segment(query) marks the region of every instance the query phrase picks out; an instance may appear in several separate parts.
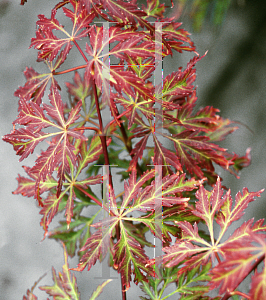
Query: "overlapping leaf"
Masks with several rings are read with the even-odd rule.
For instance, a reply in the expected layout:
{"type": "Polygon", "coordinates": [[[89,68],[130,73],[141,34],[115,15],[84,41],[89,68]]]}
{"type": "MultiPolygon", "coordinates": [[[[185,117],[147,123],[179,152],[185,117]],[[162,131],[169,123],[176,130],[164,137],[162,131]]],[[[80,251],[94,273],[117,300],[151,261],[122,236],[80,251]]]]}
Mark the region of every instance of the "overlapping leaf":
{"type": "Polygon", "coordinates": [[[148,22],[143,18],[147,14],[143,11],[138,9],[136,1],[127,2],[118,0],[99,0],[95,1],[89,0],[82,0],[82,4],[86,5],[87,11],[90,11],[92,7],[99,14],[107,21],[122,23],[123,25],[128,24],[132,24],[136,26],[138,24],[143,27],[145,27],[152,32],[154,31],[154,27],[148,22]]]}
{"type": "Polygon", "coordinates": [[[209,289],[208,286],[204,285],[204,282],[208,282],[210,278],[207,274],[210,268],[210,264],[206,265],[201,268],[196,268],[191,271],[187,275],[183,274],[180,276],[178,276],[178,267],[171,268],[161,269],[156,268],[156,272],[159,278],[150,278],[149,283],[143,282],[141,286],[140,286],[142,290],[149,298],[140,297],[141,299],[146,300],[160,300],[171,299],[173,295],[178,294],[180,295],[180,298],[175,298],[182,300],[210,299],[212,298],[201,298],[202,295],[208,292],[209,289]],[[174,291],[170,291],[168,295],[166,287],[171,283],[176,283],[176,287],[174,291]],[[199,283],[202,282],[202,284],[199,283]],[[160,284],[163,283],[163,285],[160,284]]]}
{"type": "Polygon", "coordinates": [[[93,11],[88,14],[86,10],[79,1],[69,0],[69,2],[73,7],[73,11],[64,7],[63,8],[65,15],[70,18],[73,24],[73,28],[71,34],[64,30],[63,26],[59,22],[56,18],[56,9],[52,10],[50,20],[43,15],[38,15],[39,21],[35,22],[39,27],[36,32],[36,38],[32,38],[30,47],[37,48],[39,51],[38,58],[48,60],[51,62],[57,55],[63,46],[65,46],[61,53],[63,62],[65,60],[69,52],[72,47],[71,42],[78,40],[87,35],[90,29],[88,28],[95,16],[93,11]],[[68,37],[63,39],[57,37],[53,34],[53,30],[59,30],[68,37]],[[78,33],[81,29],[82,31],[78,33]]]}
{"type": "MultiPolygon", "coordinates": [[[[30,68],[27,67],[25,71],[24,72],[24,76],[25,76],[27,80],[24,86],[23,87],[19,87],[14,94],[16,96],[20,98],[22,98],[28,101],[28,100],[33,99],[31,100],[39,105],[41,105],[43,96],[46,88],[50,79],[51,79],[51,88],[55,89],[56,88],[60,89],[60,87],[57,82],[54,78],[52,74],[53,73],[44,74],[40,74],[35,71],[32,67],[30,68]]],[[[50,66],[51,71],[57,68],[58,66],[54,65],[56,66],[50,66]]]]}
{"type": "Polygon", "coordinates": [[[123,91],[132,96],[135,96],[136,91],[142,94],[150,94],[149,89],[143,87],[145,83],[132,72],[123,70],[123,68],[119,66],[115,67],[111,67],[102,62],[107,59],[109,55],[113,55],[119,59],[127,59],[127,56],[134,58],[141,56],[147,57],[154,56],[154,43],[151,41],[143,39],[146,36],[132,29],[123,30],[118,27],[111,27],[108,31],[102,27],[93,26],[90,31],[90,42],[91,46],[87,45],[86,48],[86,52],[93,57],[88,63],[86,69],[86,76],[95,78],[95,83],[100,90],[101,88],[104,99],[110,94],[109,89],[109,85],[114,86],[118,92],[123,91]],[[109,43],[118,42],[118,44],[109,50],[109,43]],[[102,50],[106,47],[108,47],[108,54],[102,54],[102,50]]]}
{"type": "Polygon", "coordinates": [[[75,148],[69,141],[69,136],[70,136],[76,139],[86,140],[84,135],[70,128],[79,117],[81,102],[78,103],[74,109],[72,109],[68,117],[67,121],[65,121],[63,109],[63,103],[57,89],[51,88],[51,92],[49,96],[51,105],[44,104],[43,108],[32,102],[27,102],[22,98],[20,101],[20,111],[17,120],[13,123],[26,126],[24,128],[14,129],[12,133],[5,136],[4,140],[12,144],[17,154],[21,156],[20,161],[26,158],[29,154],[33,152],[35,148],[40,142],[50,138],[50,145],[46,151],[43,151],[36,161],[35,166],[31,168],[30,172],[36,177],[36,189],[37,189],[41,181],[46,181],[47,177],[51,177],[54,170],[57,169],[58,179],[58,193],[59,195],[64,179],[64,173],[70,171],[70,164],[76,165],[76,155],[74,154],[75,148]],[[42,129],[46,128],[51,127],[57,130],[57,132],[47,133],[43,132],[42,129]],[[52,120],[45,116],[44,111],[49,116],[52,120]]]}
{"type": "MultiPolygon", "coordinates": [[[[246,276],[263,260],[265,260],[265,254],[266,240],[264,234],[257,234],[253,231],[256,224],[253,227],[249,224],[246,229],[245,236],[242,232],[242,237],[236,240],[233,239],[222,247],[225,259],[211,271],[212,279],[210,283],[211,289],[218,288],[220,285],[219,294],[221,295],[225,293],[234,291],[246,276]]],[[[263,299],[265,295],[265,290],[264,288],[266,284],[265,271],[265,264],[261,273],[256,272],[252,278],[251,289],[251,296],[253,300],[263,299]]],[[[266,226],[263,226],[262,231],[266,231],[266,226]]]]}
{"type": "Polygon", "coordinates": [[[100,257],[101,253],[105,257],[109,246],[114,254],[114,266],[125,280],[126,289],[129,288],[132,274],[134,274],[136,283],[146,279],[147,274],[153,275],[153,268],[145,266],[148,258],[143,249],[144,245],[149,245],[145,242],[140,242],[134,226],[129,226],[129,222],[133,222],[142,223],[148,227],[152,233],[159,237],[154,218],[151,214],[155,211],[157,205],[155,199],[160,200],[163,206],[171,206],[174,204],[181,204],[185,203],[190,199],[181,197],[182,192],[191,191],[200,183],[194,179],[186,180],[184,175],[179,176],[177,175],[168,176],[162,179],[161,185],[154,182],[144,188],[143,187],[155,174],[155,170],[145,172],[138,181],[136,175],[136,171],[132,171],[129,181],[124,183],[125,194],[119,211],[117,206],[114,193],[111,188],[109,195],[109,201],[111,216],[107,219],[95,224],[98,229],[87,241],[81,250],[86,251],[79,264],[75,270],[82,270],[87,266],[89,270],[100,257]],[[110,239],[111,233],[119,223],[120,233],[120,238],[112,248],[110,239]],[[128,216],[135,211],[142,213],[148,212],[148,215],[137,217],[128,216]]]}
{"type": "MultiPolygon", "coordinates": [[[[163,249],[166,254],[163,257],[163,263],[165,263],[166,267],[173,267],[185,260],[184,266],[181,270],[181,272],[185,272],[200,265],[205,264],[212,258],[213,262],[218,252],[223,258],[227,248],[234,244],[235,249],[239,249],[235,245],[239,242],[244,242],[244,238],[247,237],[249,232],[255,233],[261,231],[265,231],[265,226],[262,226],[262,222],[257,222],[252,228],[250,222],[247,224],[243,224],[240,228],[236,230],[232,237],[227,241],[221,244],[221,240],[230,224],[234,221],[238,220],[242,215],[244,210],[251,201],[254,201],[254,197],[259,197],[262,191],[256,192],[250,192],[246,189],[243,190],[243,194],[238,193],[236,197],[236,202],[234,208],[232,208],[232,199],[230,195],[230,189],[224,196],[219,177],[216,185],[210,193],[201,186],[199,190],[195,193],[198,200],[196,204],[196,209],[192,213],[203,220],[207,226],[210,238],[210,242],[206,241],[206,239],[201,238],[198,232],[198,227],[196,223],[192,226],[188,221],[176,221],[177,225],[182,229],[182,240],[177,240],[175,245],[163,249]],[[221,230],[217,239],[214,234],[214,224],[216,216],[217,216],[216,222],[221,226],[221,230]]],[[[154,264],[154,261],[149,262],[154,264]]]]}
{"type": "MultiPolygon", "coordinates": [[[[38,180],[38,174],[34,174],[30,172],[30,168],[25,166],[22,166],[29,177],[25,177],[20,175],[17,179],[18,183],[18,187],[17,188],[13,193],[14,194],[20,194],[24,196],[31,197],[36,196],[36,180],[38,180]]],[[[57,184],[57,181],[52,177],[47,177],[45,181],[41,181],[39,185],[38,192],[38,199],[40,200],[39,196],[43,193],[53,188],[56,188],[57,184]]],[[[38,203],[42,206],[41,202],[38,203]]]]}

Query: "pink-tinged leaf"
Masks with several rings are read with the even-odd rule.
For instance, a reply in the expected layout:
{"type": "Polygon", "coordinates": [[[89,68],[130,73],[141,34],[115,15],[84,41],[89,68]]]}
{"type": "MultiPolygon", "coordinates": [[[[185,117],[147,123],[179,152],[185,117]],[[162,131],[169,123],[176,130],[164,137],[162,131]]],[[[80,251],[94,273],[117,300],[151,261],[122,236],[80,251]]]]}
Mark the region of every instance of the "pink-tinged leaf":
{"type": "MultiPolygon", "coordinates": [[[[199,235],[196,222],[193,227],[188,221],[174,221],[182,231],[182,238],[176,241],[176,245],[167,247],[163,249],[166,254],[163,258],[163,263],[168,267],[172,267],[177,265],[185,259],[184,266],[180,269],[180,273],[182,273],[207,263],[210,259],[214,262],[218,254],[227,261],[228,257],[228,253],[235,252],[236,258],[241,248],[243,265],[252,251],[257,251],[252,245],[253,242],[265,245],[265,236],[262,242],[262,235],[257,234],[260,232],[265,232],[266,228],[262,220],[257,221],[252,227],[253,219],[240,226],[226,242],[220,243],[230,223],[231,215],[234,219],[234,208],[231,212],[232,202],[229,190],[223,197],[223,191],[219,177],[216,184],[211,192],[204,189],[202,184],[196,194],[198,201],[195,209],[191,211],[195,216],[204,220],[208,228],[210,239],[210,243],[199,235]],[[221,226],[221,230],[217,239],[214,235],[214,224],[216,215],[216,222],[221,226]]],[[[246,200],[250,202],[254,197],[260,195],[261,191],[256,193],[244,193],[246,200]]],[[[225,271],[221,269],[220,275],[218,277],[223,275],[225,271]]],[[[241,197],[237,196],[236,206],[241,197]]],[[[227,280],[223,287],[227,287],[227,280]]],[[[218,279],[220,284],[222,279],[218,279]]],[[[229,266],[231,262],[227,262],[229,266]]],[[[154,264],[154,261],[149,262],[154,264]]]]}
{"type": "Polygon", "coordinates": [[[71,270],[79,271],[83,271],[87,265],[88,272],[91,268],[97,261],[101,257],[102,261],[107,253],[110,247],[110,238],[112,231],[115,227],[117,223],[117,218],[113,217],[109,217],[109,218],[105,220],[94,225],[94,227],[100,228],[88,238],[84,246],[79,251],[86,251],[79,263],[77,267],[71,270]]]}
{"type": "Polygon", "coordinates": [[[68,120],[66,122],[65,119],[63,109],[63,103],[57,89],[55,88],[51,88],[51,92],[49,96],[51,105],[44,104],[43,108],[39,107],[34,103],[27,103],[21,98],[21,110],[17,119],[14,123],[25,125],[25,128],[15,129],[11,134],[4,136],[4,140],[12,144],[17,154],[21,156],[20,161],[27,157],[31,153],[33,152],[38,143],[48,138],[52,138],[49,142],[50,145],[47,150],[42,152],[40,157],[36,161],[36,163],[30,171],[34,176],[38,176],[36,180],[36,191],[41,181],[45,182],[46,178],[52,176],[53,171],[57,169],[58,179],[58,184],[57,193],[59,196],[64,178],[64,173],[70,171],[70,166],[67,157],[69,158],[74,167],[76,166],[77,158],[74,152],[76,150],[72,143],[70,143],[70,137],[77,139],[86,140],[85,136],[81,133],[69,128],[79,117],[80,106],[82,105],[81,100],[71,111],[68,116],[68,120]],[[55,133],[45,133],[39,130],[48,127],[53,127],[58,131],[55,133]],[[54,119],[57,123],[57,124],[49,120],[44,114],[44,110],[46,111],[47,115],[54,119]]]}
{"type": "MultiPolygon", "coordinates": [[[[201,183],[193,179],[185,181],[185,174],[181,175],[176,174],[166,176],[160,180],[160,174],[158,174],[154,181],[143,189],[135,190],[131,195],[132,202],[131,206],[126,207],[122,214],[127,221],[129,215],[134,212],[152,212],[147,215],[137,218],[131,218],[132,220],[145,224],[153,234],[163,242],[165,242],[164,236],[162,236],[162,231],[167,233],[168,238],[168,229],[172,234],[176,231],[180,229],[174,230],[168,226],[163,224],[163,230],[159,225],[162,220],[162,207],[170,207],[173,205],[178,206],[179,212],[185,208],[189,199],[183,196],[181,192],[192,191],[194,188],[201,183]],[[157,222],[153,221],[157,218],[157,222]]],[[[129,182],[133,183],[132,178],[130,178],[129,182]]],[[[128,193],[126,186],[124,191],[128,193]]]]}
{"type": "Polygon", "coordinates": [[[90,29],[89,26],[95,17],[95,13],[93,11],[88,14],[86,10],[83,5],[79,2],[71,0],[69,0],[69,2],[73,7],[73,11],[64,7],[63,6],[63,11],[66,16],[71,19],[71,20],[73,24],[72,36],[77,38],[76,39],[87,36],[88,33],[90,29]],[[78,34],[78,32],[83,29],[85,29],[83,31],[78,34]]]}
{"type": "Polygon", "coordinates": [[[129,95],[133,97],[135,97],[136,92],[137,92],[145,97],[152,99],[154,98],[149,88],[145,87],[145,82],[134,74],[133,72],[129,71],[124,71],[119,67],[113,67],[115,68],[111,68],[110,72],[114,79],[116,80],[117,84],[115,87],[118,92],[120,93],[124,92],[129,95]]]}
{"type": "Polygon", "coordinates": [[[142,185],[147,181],[155,176],[155,171],[154,169],[149,171],[149,170],[144,173],[138,181],[136,181],[136,171],[137,170],[133,169],[129,178],[128,183],[125,180],[124,183],[124,191],[125,191],[122,204],[121,207],[126,208],[129,204],[136,196],[141,189],[142,185]]]}
{"type": "MultiPolygon", "coordinates": [[[[47,114],[55,120],[56,120],[59,126],[64,126],[65,120],[64,121],[63,111],[64,105],[61,99],[61,97],[57,89],[51,89],[51,94],[50,92],[49,97],[51,105],[44,104],[43,107],[45,111],[46,109],[47,114]]],[[[79,107],[76,108],[79,109],[79,107]]]]}
{"type": "Polygon", "coordinates": [[[146,58],[150,57],[154,57],[155,53],[154,46],[154,42],[149,40],[144,41],[144,35],[137,32],[134,32],[129,35],[127,39],[120,42],[113,48],[110,50],[109,55],[113,55],[122,60],[128,60],[128,56],[131,58],[136,59],[140,57],[146,58]]]}
{"type": "MultiPolygon", "coordinates": [[[[214,258],[211,247],[204,239],[200,238],[198,234],[198,230],[195,223],[194,229],[189,222],[184,221],[180,222],[177,222],[179,226],[181,225],[184,232],[184,239],[180,240],[177,240],[175,244],[169,247],[165,247],[162,249],[165,253],[162,258],[162,261],[166,268],[170,268],[179,265],[182,261],[184,265],[178,272],[180,274],[207,264],[209,262],[211,257],[214,258]],[[188,240],[193,240],[193,239],[204,246],[195,245],[188,240]]],[[[155,264],[156,260],[152,259],[148,261],[148,265],[155,264]]]]}
{"type": "Polygon", "coordinates": [[[138,160],[142,158],[143,152],[145,150],[148,138],[149,138],[149,135],[146,135],[135,145],[133,150],[131,151],[130,155],[134,155],[130,163],[130,167],[129,167],[128,171],[131,171],[134,167],[135,169],[138,162],[138,160]]]}
{"type": "Polygon", "coordinates": [[[135,276],[134,281],[137,285],[141,281],[146,280],[146,276],[153,276],[154,272],[153,268],[149,266],[145,266],[146,262],[148,258],[140,244],[131,236],[127,232],[121,224],[121,236],[119,240],[114,247],[114,267],[120,273],[126,287],[125,290],[126,292],[130,287],[131,276],[132,272],[135,276]],[[148,275],[144,275],[143,271],[144,272],[148,275]]]}
{"type": "Polygon", "coordinates": [[[266,299],[266,273],[265,262],[264,265],[262,272],[256,272],[254,273],[256,274],[252,275],[251,282],[251,286],[249,294],[252,300],[257,300],[266,299]]]}
{"type": "Polygon", "coordinates": [[[179,134],[169,136],[163,135],[173,141],[179,158],[182,166],[184,166],[190,174],[196,175],[200,178],[204,177],[202,169],[205,168],[209,171],[214,171],[212,163],[213,162],[221,166],[226,169],[229,167],[230,163],[221,153],[225,152],[225,149],[221,148],[215,144],[209,143],[209,138],[205,136],[197,135],[200,133],[196,131],[185,130],[179,134]]]}
{"type": "Polygon", "coordinates": [[[196,197],[199,201],[196,204],[196,210],[193,211],[193,214],[203,219],[208,227],[209,231],[211,234],[211,238],[213,238],[213,227],[214,217],[218,211],[219,211],[225,200],[225,199],[222,198],[223,194],[223,190],[221,186],[220,178],[218,176],[217,182],[214,188],[211,193],[210,193],[203,188],[203,186],[200,186],[200,188],[196,193],[196,197]]]}
{"type": "MultiPolygon", "coordinates": [[[[82,141],[80,147],[80,152],[81,158],[78,159],[78,169],[77,173],[80,173],[81,170],[88,166],[88,164],[92,162],[97,161],[100,155],[103,152],[102,147],[101,141],[99,136],[94,136],[91,140],[89,145],[89,149],[87,149],[87,141],[82,141]]],[[[108,138],[106,142],[108,147],[111,142],[111,138],[108,138]]]]}
{"type": "Polygon", "coordinates": [[[182,68],[179,68],[179,71],[173,72],[174,73],[168,75],[164,80],[162,94],[166,99],[173,95],[180,98],[182,97],[186,97],[192,94],[194,86],[192,85],[196,78],[195,71],[196,73],[195,69],[188,69],[188,68],[183,72],[182,73],[182,68]]]}
{"type": "MultiPolygon", "coordinates": [[[[189,37],[189,33],[183,29],[179,28],[182,24],[183,23],[177,22],[167,22],[163,23],[162,31],[163,37],[172,48],[181,53],[183,50],[188,51],[194,51],[195,49],[194,43],[193,43],[189,37]],[[183,45],[183,42],[187,43],[189,45],[183,45]]],[[[200,57],[198,60],[201,59],[200,57]]]]}
{"type": "Polygon", "coordinates": [[[51,13],[51,17],[50,19],[46,18],[43,14],[38,15],[39,20],[35,23],[42,28],[47,28],[47,31],[58,30],[62,30],[64,26],[59,24],[59,22],[55,17],[57,11],[56,10],[52,10],[51,13]]]}
{"type": "Polygon", "coordinates": [[[57,213],[58,212],[59,204],[61,201],[63,197],[63,194],[62,194],[58,197],[55,196],[57,195],[51,194],[44,200],[43,201],[43,207],[40,212],[41,215],[43,215],[42,219],[40,223],[40,224],[43,228],[45,232],[44,234],[44,238],[47,235],[48,231],[48,227],[54,217],[57,213]]]}
{"type": "Polygon", "coordinates": [[[80,186],[86,190],[89,185],[93,185],[102,183],[103,177],[102,179],[102,175],[97,175],[95,176],[91,176],[85,179],[84,179],[77,181],[76,180],[75,186],[80,186]]]}
{"type": "MultiPolygon", "coordinates": [[[[17,182],[18,180],[18,185],[17,189],[12,193],[15,194],[20,194],[24,196],[31,197],[35,196],[36,192],[35,190],[36,182],[37,178],[38,180],[38,176],[35,175],[30,172],[30,168],[25,166],[23,166],[23,167],[27,174],[30,178],[23,177],[19,175],[18,174],[17,182]]],[[[53,177],[49,178],[47,178],[45,182],[40,182],[39,189],[39,195],[51,189],[56,187],[57,186],[57,182],[55,181],[53,177]]]]}
{"type": "Polygon", "coordinates": [[[109,17],[99,9],[98,10],[96,4],[100,4],[105,12],[107,11],[108,15],[112,17],[114,21],[124,24],[131,24],[135,25],[138,23],[143,27],[147,27],[147,29],[151,30],[154,28],[142,17],[147,15],[144,11],[138,9],[138,6],[133,1],[129,2],[126,2],[118,0],[114,1],[115,0],[107,0],[95,1],[89,0],[83,1],[85,0],[81,1],[86,4],[88,11],[90,10],[92,5],[95,10],[105,19],[111,21],[113,20],[107,19],[109,17]]]}
{"type": "Polygon", "coordinates": [[[42,98],[47,85],[50,79],[52,79],[52,83],[50,84],[55,88],[56,86],[59,90],[60,88],[56,80],[54,79],[52,74],[40,74],[36,72],[33,68],[29,68],[27,67],[24,72],[24,76],[25,76],[27,80],[25,85],[23,87],[19,87],[15,92],[14,94],[16,97],[23,98],[28,102],[31,98],[33,102],[34,102],[39,105],[42,103],[42,98]]]}
{"type": "MultiPolygon", "coordinates": [[[[128,128],[131,128],[134,123],[140,123],[142,127],[146,129],[145,133],[150,133],[151,131],[148,127],[141,119],[138,113],[142,113],[145,117],[149,119],[153,119],[154,117],[154,112],[152,107],[154,103],[154,101],[138,101],[137,97],[128,96],[128,99],[124,97],[116,95],[117,96],[114,96],[116,102],[122,105],[125,111],[127,111],[126,116],[128,120],[128,128]]],[[[145,134],[141,135],[144,136],[145,134]]],[[[157,113],[156,116],[158,115],[157,113]]],[[[132,133],[134,132],[133,130],[132,133]]]]}
{"type": "MultiPolygon", "coordinates": [[[[154,71],[154,69],[156,65],[155,61],[155,57],[151,57],[147,59],[146,58],[138,57],[136,59],[132,59],[134,58],[128,56],[127,58],[129,70],[131,70],[140,78],[145,81],[151,77],[154,71]]],[[[152,84],[151,86],[153,88],[154,88],[152,84]]]]}
{"type": "Polygon", "coordinates": [[[44,111],[42,107],[41,107],[37,104],[31,101],[29,102],[25,101],[22,97],[19,101],[19,114],[17,118],[13,123],[14,124],[25,125],[30,130],[34,130],[34,134],[36,132],[40,132],[41,129],[46,128],[52,125],[51,121],[44,115],[44,111]]]}
{"type": "Polygon", "coordinates": [[[154,160],[154,164],[157,165],[162,165],[165,173],[163,174],[168,174],[166,173],[172,174],[173,172],[171,168],[171,166],[175,168],[177,172],[178,171],[182,171],[182,168],[178,158],[173,152],[162,146],[162,145],[156,137],[157,136],[153,135],[154,145],[155,143],[154,160]]]}
{"type": "Polygon", "coordinates": [[[247,188],[244,188],[241,195],[240,191],[237,193],[234,208],[232,208],[232,199],[230,193],[230,189],[226,194],[223,200],[223,204],[220,211],[217,216],[216,222],[220,225],[221,228],[228,228],[232,222],[233,222],[239,219],[244,215],[244,211],[247,207],[249,203],[255,200],[254,198],[256,197],[260,197],[261,193],[265,190],[261,190],[257,192],[249,192],[247,188]]]}
{"type": "MultiPolygon", "coordinates": [[[[219,110],[209,106],[205,107],[194,113],[193,110],[195,107],[197,99],[196,94],[196,90],[194,89],[184,102],[180,104],[180,109],[178,109],[176,113],[177,118],[172,115],[165,113],[163,116],[169,120],[169,125],[165,128],[169,127],[171,128],[176,125],[178,126],[182,126],[187,129],[192,130],[199,130],[205,132],[210,139],[210,141],[219,141],[223,139],[226,135],[232,132],[239,127],[229,127],[232,122],[228,120],[223,120],[220,116],[216,114],[219,110]],[[217,130],[217,136],[214,135],[217,130]],[[211,139],[210,136],[214,133],[211,139]],[[220,127],[224,127],[223,129],[220,127]]],[[[182,95],[180,101],[182,101],[182,95]]]]}
{"type": "Polygon", "coordinates": [[[175,222],[182,230],[182,239],[187,241],[199,243],[208,247],[211,245],[198,235],[198,227],[196,223],[195,222],[192,228],[192,226],[189,222],[185,221],[181,221],[179,222],[175,222]]]}
{"type": "Polygon", "coordinates": [[[80,294],[78,290],[76,279],[74,275],[70,273],[69,268],[68,261],[68,257],[65,245],[63,243],[64,251],[64,255],[65,263],[63,267],[62,273],[59,272],[57,276],[54,268],[52,268],[53,277],[54,285],[52,286],[44,286],[40,287],[40,289],[46,292],[49,296],[53,296],[53,299],[80,299],[80,294]]]}
{"type": "Polygon", "coordinates": [[[47,19],[44,15],[38,15],[39,21],[35,22],[39,27],[36,32],[36,38],[32,38],[30,47],[34,47],[34,48],[39,50],[38,56],[39,60],[48,59],[50,62],[53,61],[56,56],[63,46],[66,45],[65,50],[64,57],[64,61],[66,57],[71,48],[72,48],[70,36],[63,28],[63,26],[59,24],[58,20],[55,18],[56,10],[52,10],[51,19],[47,19]],[[69,37],[62,39],[58,38],[53,34],[52,30],[60,30],[69,37]]]}
{"type": "Polygon", "coordinates": [[[85,8],[80,4],[82,3],[72,0],[68,1],[73,5],[73,11],[64,7],[63,10],[66,16],[70,18],[73,24],[72,34],[70,34],[64,30],[63,26],[59,24],[58,20],[55,17],[57,9],[53,9],[51,15],[50,20],[43,15],[38,15],[39,19],[40,20],[35,23],[39,26],[36,32],[36,38],[32,38],[30,47],[38,48],[39,52],[38,57],[40,61],[44,59],[52,62],[64,45],[65,47],[61,52],[61,63],[65,60],[69,52],[72,47],[71,42],[78,40],[83,37],[87,35],[90,29],[88,28],[90,23],[92,22],[95,16],[94,11],[88,14],[85,8]],[[53,34],[53,30],[58,30],[65,34],[67,38],[59,38],[53,34]]]}
{"type": "Polygon", "coordinates": [[[257,261],[261,261],[265,256],[265,250],[266,244],[265,235],[251,233],[249,237],[245,236],[238,240],[224,245],[222,248],[225,258],[225,260],[220,263],[211,271],[212,279],[210,283],[210,289],[218,289],[220,286],[219,292],[220,296],[226,292],[230,292],[234,291],[243,280],[257,265],[257,261]]]}
{"type": "MultiPolygon", "coordinates": [[[[170,247],[164,247],[163,250],[166,254],[163,257],[163,262],[166,266],[170,268],[178,264],[188,257],[197,253],[201,252],[201,249],[200,249],[196,246],[188,242],[181,242],[183,243],[176,244],[170,247]]],[[[152,265],[155,263],[155,259],[150,259],[147,264],[148,265],[152,265]]]]}
{"type": "Polygon", "coordinates": [[[68,83],[70,82],[65,82],[65,86],[66,85],[68,89],[68,93],[75,97],[76,100],[82,100],[84,103],[84,99],[91,94],[91,86],[92,86],[85,77],[84,80],[82,80],[80,74],[77,72],[76,71],[73,80],[74,80],[74,84],[68,83]]]}
{"type": "Polygon", "coordinates": [[[35,133],[23,128],[20,128],[3,137],[3,140],[13,145],[13,147],[16,152],[16,154],[21,156],[22,157],[18,160],[21,161],[29,156],[29,154],[32,154],[36,146],[47,137],[44,132],[37,132],[35,133]]]}
{"type": "MultiPolygon", "coordinates": [[[[164,80],[162,93],[163,97],[167,99],[170,96],[175,96],[177,99],[182,97],[186,97],[192,94],[194,88],[193,83],[195,81],[196,77],[196,71],[194,68],[195,64],[200,60],[207,54],[205,52],[205,55],[201,56],[196,56],[192,59],[190,61],[187,65],[186,69],[183,72],[181,66],[178,71],[168,75],[164,80]]],[[[195,94],[194,97],[195,99],[195,94]]]]}

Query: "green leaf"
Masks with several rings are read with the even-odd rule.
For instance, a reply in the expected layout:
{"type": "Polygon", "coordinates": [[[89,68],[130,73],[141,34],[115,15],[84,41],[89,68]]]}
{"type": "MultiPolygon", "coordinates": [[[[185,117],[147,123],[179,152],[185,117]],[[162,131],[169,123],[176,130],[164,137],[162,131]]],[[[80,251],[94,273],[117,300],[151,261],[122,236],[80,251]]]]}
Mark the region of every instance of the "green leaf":
{"type": "Polygon", "coordinates": [[[53,299],[58,300],[79,300],[80,298],[80,294],[78,291],[77,283],[76,281],[76,277],[70,273],[68,263],[68,257],[65,245],[63,243],[64,252],[65,264],[63,265],[63,269],[62,273],[59,272],[57,276],[54,268],[52,268],[53,277],[54,285],[52,286],[41,286],[40,289],[46,292],[48,295],[53,296],[53,299]]]}
{"type": "Polygon", "coordinates": [[[108,283],[112,281],[112,279],[108,279],[108,280],[104,282],[100,285],[97,287],[96,291],[94,291],[90,299],[88,300],[94,300],[101,294],[103,289],[108,283]]]}

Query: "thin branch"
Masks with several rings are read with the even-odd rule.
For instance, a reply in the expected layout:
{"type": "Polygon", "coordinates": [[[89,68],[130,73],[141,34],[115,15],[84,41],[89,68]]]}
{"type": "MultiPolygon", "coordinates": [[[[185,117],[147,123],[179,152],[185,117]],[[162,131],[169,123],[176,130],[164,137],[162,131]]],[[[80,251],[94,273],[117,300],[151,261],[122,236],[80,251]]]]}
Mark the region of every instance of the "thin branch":
{"type": "Polygon", "coordinates": [[[88,65],[83,65],[75,67],[62,71],[58,72],[54,72],[53,70],[53,75],[59,75],[74,71],[79,69],[83,69],[88,65]]]}
{"type": "Polygon", "coordinates": [[[86,62],[87,64],[88,62],[88,60],[84,53],[78,44],[74,39],[73,42],[78,49],[82,56],[86,62]]]}
{"type": "Polygon", "coordinates": [[[94,201],[100,206],[104,208],[103,209],[109,213],[109,209],[105,206],[103,204],[100,200],[94,197],[86,191],[81,187],[78,185],[74,185],[74,187],[75,187],[83,193],[94,201]]]}
{"type": "MultiPolygon", "coordinates": [[[[109,158],[107,150],[106,136],[102,133],[104,132],[103,127],[102,119],[100,109],[98,97],[97,92],[95,80],[93,84],[93,89],[98,117],[100,128],[100,137],[102,145],[105,162],[105,165],[110,165],[109,158]]],[[[121,275],[122,296],[122,300],[126,300],[126,293],[125,288],[126,290],[126,285],[124,284],[124,280],[121,275]]],[[[116,227],[116,233],[117,241],[119,241],[120,237],[120,231],[119,224],[117,224],[116,227]]],[[[112,189],[113,189],[113,185],[111,171],[110,169],[109,174],[109,184],[112,189]]]]}

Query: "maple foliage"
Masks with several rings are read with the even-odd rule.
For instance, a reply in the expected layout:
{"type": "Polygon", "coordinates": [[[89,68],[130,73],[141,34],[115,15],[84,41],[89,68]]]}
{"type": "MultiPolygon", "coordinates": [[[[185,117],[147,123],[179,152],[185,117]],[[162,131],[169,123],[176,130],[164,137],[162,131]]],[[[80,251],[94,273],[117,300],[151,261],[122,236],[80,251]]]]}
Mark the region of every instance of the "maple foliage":
{"type": "MultiPolygon", "coordinates": [[[[215,168],[216,164],[238,177],[238,171],[250,164],[250,147],[242,157],[221,147],[219,143],[238,128],[235,123],[220,116],[218,109],[209,106],[198,109],[195,83],[196,75],[195,65],[208,54],[199,55],[187,31],[182,28],[182,24],[164,16],[168,7],[156,0],[149,0],[139,8],[137,1],[105,0],[63,0],[52,9],[50,18],[40,14],[36,23],[36,37],[32,38],[30,46],[38,50],[37,62],[46,64],[49,72],[41,74],[31,67],[23,71],[27,82],[16,90],[15,96],[19,98],[18,116],[13,123],[13,130],[2,139],[11,144],[22,161],[35,152],[39,152],[33,167],[23,166],[26,175],[18,175],[18,188],[12,193],[35,198],[40,206],[41,224],[44,230],[44,236],[63,242],[65,263],[61,274],[52,269],[54,285],[40,287],[53,299],[80,299],[75,277],[70,271],[91,270],[95,264],[109,258],[109,267],[117,271],[121,277],[122,300],[126,299],[126,292],[134,281],[145,294],[141,299],[167,299],[174,295],[180,299],[227,299],[234,295],[244,295],[238,289],[239,284],[255,269],[248,295],[249,299],[264,299],[266,286],[265,263],[261,272],[257,272],[258,265],[265,260],[265,227],[263,220],[245,222],[227,239],[226,234],[232,223],[242,218],[250,202],[261,195],[262,191],[250,192],[245,188],[232,199],[230,190],[224,191],[215,168]],[[160,84],[153,79],[157,67],[164,57],[171,56],[175,51],[179,54],[186,50],[193,56],[184,68],[178,66],[171,74],[164,74],[160,84]],[[61,70],[70,52],[75,46],[84,60],[84,64],[61,70]],[[67,100],[56,78],[69,72],[74,72],[73,82],[64,82],[69,96],[67,100]],[[149,248],[155,248],[154,240],[162,246],[163,253],[153,258],[149,257],[149,248]],[[59,212],[64,212],[64,218],[55,229],[49,231],[49,226],[59,212]],[[70,269],[66,258],[78,254],[79,259],[77,266],[70,269]],[[123,183],[122,191],[114,179],[114,171],[123,183]],[[211,289],[217,290],[217,297],[208,296],[211,289]],[[169,285],[175,286],[175,290],[167,294],[169,285]],[[203,225],[207,226],[206,232],[198,228],[203,225]],[[39,150],[41,145],[46,145],[46,150],[39,150]],[[217,226],[221,228],[218,235],[215,230],[217,226]],[[63,12],[62,22],[58,10],[63,12]],[[91,210],[93,206],[98,209],[96,213],[91,210]],[[96,188],[101,185],[102,193],[96,188]],[[65,22],[71,26],[64,27],[65,22]]],[[[90,297],[95,300],[110,280],[106,280],[90,297]]],[[[33,293],[34,286],[23,299],[38,299],[33,293]]]]}

